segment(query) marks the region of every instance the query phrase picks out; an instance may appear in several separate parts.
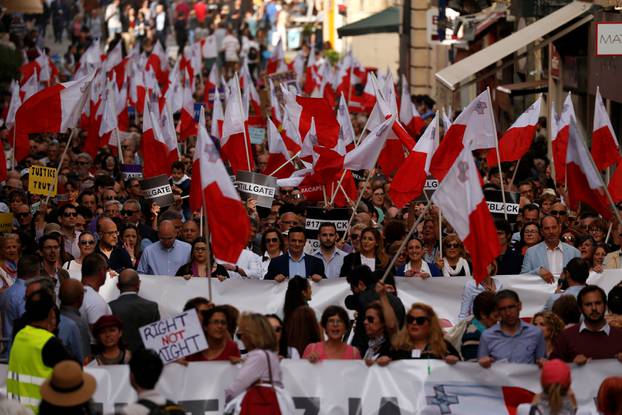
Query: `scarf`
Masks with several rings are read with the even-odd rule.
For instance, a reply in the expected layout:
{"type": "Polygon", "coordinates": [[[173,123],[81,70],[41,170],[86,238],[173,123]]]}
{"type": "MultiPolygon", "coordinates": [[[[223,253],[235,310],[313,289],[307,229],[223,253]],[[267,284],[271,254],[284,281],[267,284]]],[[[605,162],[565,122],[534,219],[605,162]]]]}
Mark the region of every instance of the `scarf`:
{"type": "Polygon", "coordinates": [[[364,360],[367,359],[374,359],[374,357],[378,352],[385,341],[385,339],[384,335],[382,335],[378,337],[377,338],[368,340],[368,347],[363,358],[364,360]]]}
{"type": "Polygon", "coordinates": [[[471,275],[468,263],[464,258],[460,257],[455,267],[451,267],[448,262],[448,260],[444,257],[443,275],[448,276],[455,276],[461,273],[464,268],[465,276],[469,276],[471,275]]]}
{"type": "MultiPolygon", "coordinates": [[[[426,273],[431,276],[431,272],[428,264],[426,261],[422,260],[421,262],[421,266],[419,272],[424,273],[426,273]]],[[[412,270],[411,262],[410,261],[406,263],[404,270],[404,272],[411,270],[412,270]]]]}

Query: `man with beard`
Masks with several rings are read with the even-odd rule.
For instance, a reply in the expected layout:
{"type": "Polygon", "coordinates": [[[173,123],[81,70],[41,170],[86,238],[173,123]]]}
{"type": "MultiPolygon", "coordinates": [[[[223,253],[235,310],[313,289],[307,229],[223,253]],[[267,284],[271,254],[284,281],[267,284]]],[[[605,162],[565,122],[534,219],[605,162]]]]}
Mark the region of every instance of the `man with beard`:
{"type": "Polygon", "coordinates": [[[581,290],[577,298],[579,307],[583,315],[583,322],[565,329],[558,337],[551,358],[556,358],[582,365],[593,359],[608,359],[615,358],[622,362],[622,329],[611,327],[605,317],[607,300],[605,291],[600,287],[593,285],[588,285],[581,290]]]}
{"type": "Polygon", "coordinates": [[[335,247],[338,236],[335,223],[325,222],[320,225],[318,233],[318,237],[320,244],[320,248],[314,252],[313,256],[317,257],[323,261],[325,273],[328,279],[337,278],[339,277],[344,258],[346,254],[341,250],[335,247]]]}

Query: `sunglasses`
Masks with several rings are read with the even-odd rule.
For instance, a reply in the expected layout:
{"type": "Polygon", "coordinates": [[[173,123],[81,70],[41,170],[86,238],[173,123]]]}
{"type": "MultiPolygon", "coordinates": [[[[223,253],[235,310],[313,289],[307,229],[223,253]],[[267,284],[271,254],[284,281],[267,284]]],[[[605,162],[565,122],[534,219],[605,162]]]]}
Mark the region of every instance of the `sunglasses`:
{"type": "Polygon", "coordinates": [[[65,217],[77,217],[77,212],[66,212],[62,215],[65,217]]]}
{"type": "Polygon", "coordinates": [[[87,240],[83,241],[80,241],[79,244],[82,245],[94,245],[95,243],[95,241],[93,240],[87,240]]]}
{"type": "Polygon", "coordinates": [[[565,216],[567,215],[567,211],[563,210],[561,211],[555,210],[551,210],[550,213],[551,215],[556,216],[558,215],[565,216]]]}
{"type": "Polygon", "coordinates": [[[376,320],[377,319],[373,316],[366,316],[365,319],[366,322],[370,323],[374,323],[376,320]]]}
{"type": "Polygon", "coordinates": [[[132,216],[134,214],[140,212],[137,210],[121,210],[121,214],[125,216],[132,216]]]}
{"type": "Polygon", "coordinates": [[[426,317],[415,317],[411,315],[406,315],[406,320],[407,324],[413,324],[420,326],[421,326],[425,324],[430,320],[426,317]]]}
{"type": "Polygon", "coordinates": [[[571,236],[566,236],[562,237],[563,240],[567,242],[573,242],[575,241],[575,237],[571,236]]]}
{"type": "Polygon", "coordinates": [[[351,234],[350,239],[353,240],[358,240],[360,238],[360,234],[351,234]]]}
{"type": "Polygon", "coordinates": [[[450,249],[451,248],[459,248],[461,245],[457,243],[448,243],[447,245],[446,243],[446,248],[450,249]]]}
{"type": "Polygon", "coordinates": [[[29,212],[21,212],[23,213],[18,213],[14,215],[18,218],[22,218],[22,219],[27,217],[31,215],[29,212]]]}
{"type": "Polygon", "coordinates": [[[266,242],[269,243],[274,243],[279,242],[279,239],[277,238],[266,238],[266,242]]]}
{"type": "Polygon", "coordinates": [[[87,165],[89,165],[92,163],[88,162],[80,162],[80,161],[75,164],[83,166],[87,165]]]}

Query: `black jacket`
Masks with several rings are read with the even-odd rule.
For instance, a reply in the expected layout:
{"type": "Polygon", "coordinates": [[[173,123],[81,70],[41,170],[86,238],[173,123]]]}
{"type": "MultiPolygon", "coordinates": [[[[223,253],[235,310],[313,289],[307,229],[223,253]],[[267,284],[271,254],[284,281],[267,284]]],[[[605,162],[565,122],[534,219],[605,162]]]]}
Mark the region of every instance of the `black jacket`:
{"type": "MultiPolygon", "coordinates": [[[[276,257],[271,260],[264,280],[273,280],[276,275],[281,274],[287,277],[293,277],[289,272],[289,252],[276,257]]],[[[326,278],[324,267],[322,260],[313,256],[305,254],[304,258],[306,275],[302,276],[307,278],[315,274],[321,275],[323,279],[326,278]]]]}
{"type": "Polygon", "coordinates": [[[142,342],[139,332],[139,328],[156,321],[160,320],[160,316],[157,303],[142,298],[135,293],[122,295],[109,303],[112,313],[120,319],[123,323],[122,337],[128,349],[132,351],[142,347],[142,342]]]}
{"type": "MultiPolygon", "coordinates": [[[[340,273],[340,277],[348,277],[348,276],[352,269],[362,265],[361,254],[357,252],[353,252],[345,256],[342,267],[340,273]]],[[[375,258],[375,270],[383,270],[382,264],[379,258],[375,258]]]]}

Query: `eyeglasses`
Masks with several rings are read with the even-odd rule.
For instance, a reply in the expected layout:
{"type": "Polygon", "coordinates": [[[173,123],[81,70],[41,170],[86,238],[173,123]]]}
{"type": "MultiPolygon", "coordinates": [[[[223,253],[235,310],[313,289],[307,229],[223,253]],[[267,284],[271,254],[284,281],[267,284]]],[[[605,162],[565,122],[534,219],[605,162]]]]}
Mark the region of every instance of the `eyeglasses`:
{"type": "Polygon", "coordinates": [[[563,236],[562,239],[563,240],[567,242],[573,242],[575,241],[575,237],[573,236],[563,236]]]}
{"type": "Polygon", "coordinates": [[[119,234],[119,232],[117,231],[110,231],[106,232],[100,232],[104,235],[114,235],[118,236],[119,234]]]}
{"type": "Polygon", "coordinates": [[[274,243],[279,242],[279,239],[277,238],[266,238],[266,243],[274,243]]]}
{"type": "Polygon", "coordinates": [[[80,245],[94,245],[95,243],[95,241],[93,240],[84,240],[79,242],[80,245]]]}
{"type": "Polygon", "coordinates": [[[21,213],[17,213],[14,215],[18,218],[20,218],[22,219],[27,217],[31,215],[30,212],[23,212],[21,213]]]}
{"type": "Polygon", "coordinates": [[[344,324],[343,323],[343,321],[339,318],[331,318],[333,319],[328,319],[327,324],[331,325],[335,325],[335,326],[344,324]]]}
{"type": "Polygon", "coordinates": [[[365,316],[365,321],[369,323],[374,323],[376,320],[377,319],[373,316],[365,316]]]}
{"type": "Polygon", "coordinates": [[[455,248],[459,248],[461,245],[458,243],[448,243],[445,245],[447,249],[455,248]]]}
{"type": "Polygon", "coordinates": [[[134,214],[139,212],[139,210],[121,210],[121,214],[125,216],[132,216],[134,214]]]}
{"type": "Polygon", "coordinates": [[[59,250],[60,248],[60,246],[56,245],[58,246],[45,246],[44,245],[43,250],[59,250]]]}
{"type": "Polygon", "coordinates": [[[92,163],[83,161],[79,161],[75,163],[78,165],[85,166],[87,165],[89,165],[92,163]]]}
{"type": "Polygon", "coordinates": [[[526,230],[525,229],[524,234],[537,234],[539,233],[538,230],[526,230]]]}
{"type": "Polygon", "coordinates": [[[298,225],[298,222],[296,221],[282,221],[281,223],[288,225],[292,225],[293,226],[298,225]]]}
{"type": "Polygon", "coordinates": [[[66,212],[62,215],[65,217],[77,217],[77,212],[66,212]]]}
{"type": "Polygon", "coordinates": [[[383,196],[385,195],[384,191],[383,193],[375,193],[372,195],[377,196],[383,196]]]}
{"type": "Polygon", "coordinates": [[[420,326],[424,325],[429,321],[428,317],[421,316],[417,317],[410,315],[406,315],[406,320],[407,324],[413,324],[420,326]]]}
{"type": "Polygon", "coordinates": [[[358,240],[360,238],[360,234],[351,234],[350,239],[353,240],[358,240]]]}
{"type": "Polygon", "coordinates": [[[195,247],[194,250],[196,252],[206,252],[207,250],[207,248],[203,247],[195,247]]]}
{"type": "Polygon", "coordinates": [[[595,227],[592,227],[588,228],[588,230],[590,233],[595,232],[604,232],[601,228],[595,227]]]}
{"type": "Polygon", "coordinates": [[[567,215],[567,211],[563,210],[560,211],[556,210],[551,210],[550,213],[551,215],[556,216],[565,216],[567,215]]]}

